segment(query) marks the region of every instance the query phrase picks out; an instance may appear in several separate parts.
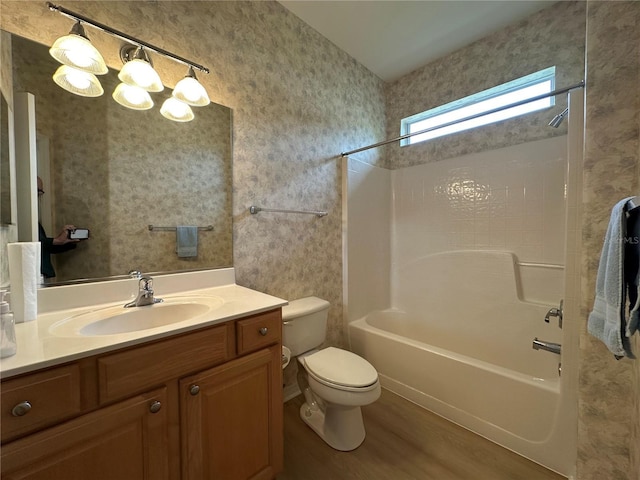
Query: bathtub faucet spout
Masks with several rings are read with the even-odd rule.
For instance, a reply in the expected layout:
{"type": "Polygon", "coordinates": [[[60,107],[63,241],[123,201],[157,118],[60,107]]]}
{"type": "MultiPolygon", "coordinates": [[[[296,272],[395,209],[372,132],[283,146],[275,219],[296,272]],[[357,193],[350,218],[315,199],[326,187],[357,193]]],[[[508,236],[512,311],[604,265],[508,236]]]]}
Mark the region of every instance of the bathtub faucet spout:
{"type": "Polygon", "coordinates": [[[533,341],[532,348],[535,350],[543,350],[557,354],[561,354],[561,345],[557,343],[542,341],[535,337],[533,341]]]}

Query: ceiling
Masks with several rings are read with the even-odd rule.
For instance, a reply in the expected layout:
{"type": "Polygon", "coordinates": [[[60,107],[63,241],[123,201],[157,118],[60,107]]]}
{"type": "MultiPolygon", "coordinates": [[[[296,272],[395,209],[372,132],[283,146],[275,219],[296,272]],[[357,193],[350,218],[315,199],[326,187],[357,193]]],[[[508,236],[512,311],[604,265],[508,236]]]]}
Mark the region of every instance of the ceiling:
{"type": "Polygon", "coordinates": [[[420,0],[409,1],[399,0],[279,0],[282,5],[354,58],[382,79],[389,82],[502,28],[553,4],[553,0],[501,0],[497,1],[473,0],[454,0],[442,1],[420,0]]]}

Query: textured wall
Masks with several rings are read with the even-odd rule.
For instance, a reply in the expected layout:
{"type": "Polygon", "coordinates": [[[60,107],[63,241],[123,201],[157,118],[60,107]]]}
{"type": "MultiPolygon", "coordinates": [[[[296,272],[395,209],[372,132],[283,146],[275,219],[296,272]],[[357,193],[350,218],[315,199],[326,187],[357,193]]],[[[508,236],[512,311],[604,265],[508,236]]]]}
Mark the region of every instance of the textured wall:
{"type": "MultiPolygon", "coordinates": [[[[498,31],[476,42],[407,75],[387,86],[386,91],[387,137],[392,138],[400,135],[400,122],[402,118],[439,106],[551,66],[556,66],[556,87],[560,88],[578,83],[584,77],[584,56],[585,2],[558,2],[552,6],[532,15],[523,21],[498,31]]],[[[387,168],[399,168],[540,139],[566,133],[566,123],[556,130],[546,126],[552,117],[567,107],[564,95],[556,98],[556,106],[543,111],[407,147],[389,147],[387,168]]]]}
{"type": "MultiPolygon", "coordinates": [[[[234,263],[238,283],[288,299],[317,294],[331,302],[329,337],[333,343],[342,344],[342,300],[341,185],[340,152],[384,139],[383,82],[276,2],[70,2],[63,6],[210,67],[212,74],[198,76],[214,101],[233,108],[234,263]],[[329,215],[321,219],[311,216],[279,214],[249,215],[247,209],[252,203],[263,207],[328,210],[329,215]]],[[[48,45],[71,28],[72,22],[57,14],[48,12],[41,1],[2,1],[2,28],[48,45]]],[[[118,43],[89,28],[87,33],[110,65],[119,68],[118,43]]],[[[158,58],[155,67],[170,85],[185,75],[184,67],[158,58]]]]}
{"type": "Polygon", "coordinates": [[[638,378],[639,362],[626,359],[616,361],[603,344],[586,333],[586,317],[593,304],[597,268],[611,208],[619,199],[640,193],[639,127],[640,113],[640,2],[589,2],[587,22],[587,69],[586,124],[583,202],[583,242],[582,289],[584,325],[580,348],[580,376],[578,476],[579,480],[637,480],[640,470],[639,454],[640,448],[638,399],[640,395],[638,378]]]}

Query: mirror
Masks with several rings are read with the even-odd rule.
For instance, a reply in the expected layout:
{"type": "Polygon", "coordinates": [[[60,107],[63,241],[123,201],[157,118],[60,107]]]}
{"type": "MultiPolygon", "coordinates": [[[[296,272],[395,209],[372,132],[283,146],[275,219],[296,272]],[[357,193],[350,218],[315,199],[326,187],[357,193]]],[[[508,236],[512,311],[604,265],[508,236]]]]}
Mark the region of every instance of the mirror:
{"type": "Polygon", "coordinates": [[[42,178],[44,194],[39,197],[39,221],[48,237],[56,237],[65,224],[90,229],[90,239],[78,242],[73,250],[50,256],[57,275],[46,283],[56,283],[125,275],[131,270],[154,273],[232,266],[232,182],[231,109],[213,103],[206,107],[194,108],[195,120],[185,123],[173,122],[162,117],[159,110],[162,103],[172,92],[168,89],[152,95],[155,105],[151,110],[136,111],[120,106],[110,96],[120,82],[114,69],[99,78],[105,93],[97,98],[80,97],[67,92],[53,82],[52,75],[60,65],[49,55],[47,46],[13,35],[14,92],[31,92],[35,96],[38,164],[38,176],[42,178]],[[197,257],[177,257],[175,226],[186,225],[212,228],[198,230],[197,257]]]}
{"type": "Polygon", "coordinates": [[[11,193],[10,170],[9,135],[9,117],[10,113],[8,103],[4,93],[0,92],[0,225],[11,225],[11,193]]]}

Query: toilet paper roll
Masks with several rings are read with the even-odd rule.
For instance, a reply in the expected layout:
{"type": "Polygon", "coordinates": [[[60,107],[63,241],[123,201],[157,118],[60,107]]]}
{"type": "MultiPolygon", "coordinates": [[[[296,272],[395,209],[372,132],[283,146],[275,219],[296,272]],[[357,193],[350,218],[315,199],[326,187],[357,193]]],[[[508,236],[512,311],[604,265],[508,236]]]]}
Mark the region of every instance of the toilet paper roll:
{"type": "Polygon", "coordinates": [[[14,313],[16,323],[36,320],[37,316],[37,293],[40,276],[40,263],[41,259],[40,254],[41,242],[18,242],[8,244],[8,252],[10,283],[10,291],[11,307],[14,313]]]}

